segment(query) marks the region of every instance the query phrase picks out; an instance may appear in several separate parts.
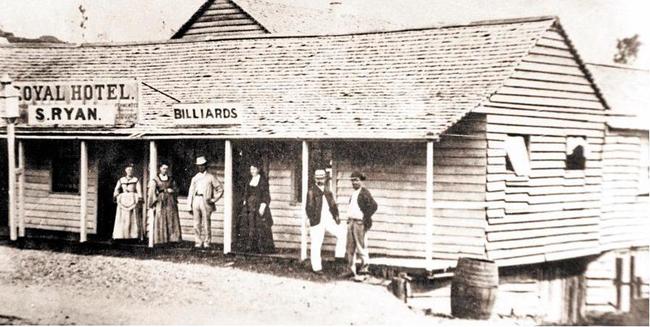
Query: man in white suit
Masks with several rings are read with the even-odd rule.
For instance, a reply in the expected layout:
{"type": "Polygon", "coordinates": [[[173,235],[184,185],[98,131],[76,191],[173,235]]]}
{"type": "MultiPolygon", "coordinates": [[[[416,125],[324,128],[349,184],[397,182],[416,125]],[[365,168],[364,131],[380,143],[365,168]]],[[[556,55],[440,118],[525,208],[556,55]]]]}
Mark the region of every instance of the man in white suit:
{"type": "Polygon", "coordinates": [[[202,247],[209,248],[211,239],[211,235],[210,218],[211,214],[215,209],[215,203],[220,199],[223,194],[223,187],[221,182],[214,176],[207,171],[207,160],[202,155],[196,159],[198,173],[192,178],[188,194],[188,203],[190,206],[190,212],[193,217],[195,241],[195,247],[198,248],[202,247]]]}

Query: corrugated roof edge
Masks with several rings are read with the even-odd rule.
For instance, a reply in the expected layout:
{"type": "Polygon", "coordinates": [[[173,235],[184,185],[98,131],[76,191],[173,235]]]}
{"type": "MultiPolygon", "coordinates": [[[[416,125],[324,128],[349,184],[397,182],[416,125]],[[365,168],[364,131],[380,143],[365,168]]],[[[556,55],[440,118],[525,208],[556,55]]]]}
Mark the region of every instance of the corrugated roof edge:
{"type": "Polygon", "coordinates": [[[360,35],[387,34],[431,30],[460,28],[476,26],[503,25],[550,20],[559,21],[558,16],[537,16],[515,19],[493,20],[477,22],[473,22],[466,24],[458,24],[438,26],[401,29],[386,31],[372,31],[351,33],[329,34],[312,35],[304,34],[266,34],[246,36],[237,36],[227,37],[223,36],[198,40],[182,39],[178,39],[151,41],[123,42],[105,43],[67,43],[63,44],[45,43],[20,43],[0,44],[0,48],[69,48],[92,47],[106,47],[129,46],[154,45],[180,44],[187,43],[201,43],[221,41],[225,41],[229,42],[241,40],[262,39],[280,39],[293,38],[297,39],[308,38],[341,37],[360,35]]]}

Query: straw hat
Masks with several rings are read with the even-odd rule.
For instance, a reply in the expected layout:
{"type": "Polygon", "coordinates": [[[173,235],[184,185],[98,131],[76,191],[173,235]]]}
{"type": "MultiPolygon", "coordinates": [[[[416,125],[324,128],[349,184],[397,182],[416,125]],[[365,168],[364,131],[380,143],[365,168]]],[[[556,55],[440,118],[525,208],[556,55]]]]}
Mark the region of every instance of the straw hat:
{"type": "Polygon", "coordinates": [[[196,158],[196,163],[194,164],[199,165],[203,165],[207,163],[207,161],[204,156],[200,156],[196,158]]]}

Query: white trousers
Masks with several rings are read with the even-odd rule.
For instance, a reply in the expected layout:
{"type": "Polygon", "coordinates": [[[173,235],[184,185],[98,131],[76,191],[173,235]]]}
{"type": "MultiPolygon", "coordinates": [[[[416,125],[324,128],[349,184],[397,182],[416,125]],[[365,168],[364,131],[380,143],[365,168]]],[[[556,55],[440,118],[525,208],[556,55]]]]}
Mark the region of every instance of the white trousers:
{"type": "Polygon", "coordinates": [[[195,244],[204,246],[208,248],[211,241],[211,223],[210,219],[211,211],[207,208],[203,197],[199,196],[195,196],[191,205],[193,218],[195,244]]]}
{"type": "Polygon", "coordinates": [[[335,257],[342,258],[345,256],[345,251],[347,231],[346,225],[344,224],[337,225],[333,218],[329,217],[327,218],[322,218],[318,225],[310,227],[311,248],[310,249],[310,259],[313,271],[318,271],[322,270],[321,249],[326,231],[335,236],[336,238],[335,257]]]}

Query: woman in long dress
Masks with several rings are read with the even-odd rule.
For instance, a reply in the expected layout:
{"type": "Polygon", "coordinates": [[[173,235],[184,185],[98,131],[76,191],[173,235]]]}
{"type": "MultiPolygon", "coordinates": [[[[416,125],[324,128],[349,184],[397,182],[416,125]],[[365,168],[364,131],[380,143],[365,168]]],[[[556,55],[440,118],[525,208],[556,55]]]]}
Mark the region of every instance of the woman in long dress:
{"type": "Polygon", "coordinates": [[[133,165],[129,164],[124,168],[125,175],[119,179],[114,189],[113,197],[117,204],[113,234],[113,239],[138,239],[141,235],[142,229],[141,210],[139,210],[139,204],[142,200],[142,190],[140,181],[137,177],[133,176],[133,165]]]}
{"type": "Polygon", "coordinates": [[[153,243],[158,244],[172,242],[179,242],[181,239],[181,230],[177,203],[177,198],[178,188],[176,183],[168,173],[169,168],[167,164],[161,164],[159,167],[159,173],[150,182],[148,186],[148,198],[149,210],[153,210],[153,220],[149,224],[153,223],[153,243]]]}
{"type": "Polygon", "coordinates": [[[260,170],[260,165],[256,164],[250,164],[250,170],[251,178],[245,188],[243,205],[244,205],[241,225],[242,229],[242,241],[245,251],[261,253],[270,253],[275,252],[275,248],[273,240],[272,228],[273,222],[271,212],[269,206],[271,201],[268,181],[260,170]]]}

